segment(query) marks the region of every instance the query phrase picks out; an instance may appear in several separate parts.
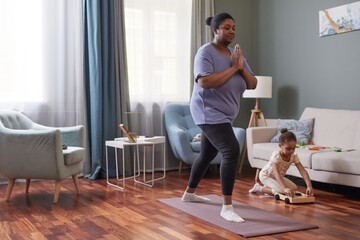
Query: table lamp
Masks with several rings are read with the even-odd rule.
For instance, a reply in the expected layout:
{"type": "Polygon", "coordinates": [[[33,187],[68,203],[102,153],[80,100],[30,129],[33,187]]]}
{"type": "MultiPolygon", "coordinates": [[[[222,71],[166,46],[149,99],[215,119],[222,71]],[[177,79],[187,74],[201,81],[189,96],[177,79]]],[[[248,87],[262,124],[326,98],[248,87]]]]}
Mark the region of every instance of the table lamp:
{"type": "Polygon", "coordinates": [[[256,103],[255,107],[256,108],[251,111],[252,113],[250,118],[249,125],[248,127],[252,127],[255,122],[255,126],[258,126],[258,118],[260,117],[264,126],[267,126],[262,110],[259,109],[259,98],[272,98],[272,77],[268,76],[254,76],[256,77],[258,81],[257,86],[255,89],[250,90],[246,90],[243,95],[243,98],[256,98],[256,103]]]}

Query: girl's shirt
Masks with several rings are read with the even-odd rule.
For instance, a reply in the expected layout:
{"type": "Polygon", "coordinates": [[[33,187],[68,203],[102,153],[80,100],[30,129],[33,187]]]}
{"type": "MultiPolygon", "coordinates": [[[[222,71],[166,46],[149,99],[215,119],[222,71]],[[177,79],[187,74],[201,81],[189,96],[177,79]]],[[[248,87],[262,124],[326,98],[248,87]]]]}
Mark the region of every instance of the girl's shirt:
{"type": "Polygon", "coordinates": [[[293,162],[294,164],[299,163],[300,161],[298,156],[297,153],[292,154],[289,161],[288,162],[283,160],[280,154],[280,151],[278,150],[273,152],[271,157],[268,163],[262,168],[261,173],[265,176],[272,177],[270,178],[275,178],[275,172],[273,168],[272,163],[277,163],[281,177],[284,177],[287,171],[293,162]]]}
{"type": "MultiPolygon", "coordinates": [[[[246,88],[246,83],[239,70],[226,82],[222,85],[216,88],[208,89],[201,88],[197,81],[199,77],[207,76],[213,73],[221,72],[231,67],[231,57],[226,57],[216,50],[216,48],[209,43],[207,43],[200,48],[197,53],[194,60],[194,87],[190,104],[191,113],[196,124],[209,124],[232,123],[238,113],[240,105],[240,100],[246,88]]],[[[251,74],[253,74],[245,58],[243,56],[244,68],[251,74]]],[[[232,48],[228,48],[232,56],[234,51],[232,48]]]]}

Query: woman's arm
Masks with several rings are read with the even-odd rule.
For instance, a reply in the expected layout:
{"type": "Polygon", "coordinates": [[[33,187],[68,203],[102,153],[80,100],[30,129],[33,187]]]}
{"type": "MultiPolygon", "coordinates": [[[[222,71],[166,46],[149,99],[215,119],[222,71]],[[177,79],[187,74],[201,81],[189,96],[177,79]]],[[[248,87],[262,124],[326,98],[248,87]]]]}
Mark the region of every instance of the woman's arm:
{"type": "Polygon", "coordinates": [[[235,50],[237,46],[240,54],[239,61],[239,69],[242,76],[245,81],[246,81],[247,89],[255,89],[257,85],[257,81],[256,77],[249,73],[244,66],[243,56],[242,55],[242,51],[239,45],[236,45],[235,50]]]}
{"type": "Polygon", "coordinates": [[[203,77],[199,77],[197,81],[198,81],[199,86],[206,89],[210,89],[219,87],[229,80],[231,77],[239,69],[237,69],[233,66],[224,71],[216,73],[213,73],[207,76],[203,77]]]}
{"type": "Polygon", "coordinates": [[[313,190],[311,181],[307,171],[305,169],[301,163],[302,162],[299,162],[295,164],[299,171],[299,172],[303,178],[307,186],[306,194],[312,196],[313,194],[313,190]]]}
{"type": "MultiPolygon", "coordinates": [[[[230,79],[231,76],[236,73],[239,69],[236,65],[231,65],[233,66],[229,68],[222,72],[214,73],[204,77],[199,77],[198,79],[198,83],[200,87],[207,89],[216,88],[220,86],[230,79]]],[[[246,82],[247,89],[255,89],[257,85],[257,81],[256,77],[251,74],[242,66],[242,69],[239,71],[246,82]]]]}
{"type": "Polygon", "coordinates": [[[257,85],[257,81],[256,77],[249,73],[246,69],[247,68],[243,68],[240,72],[246,82],[247,88],[248,89],[255,89],[257,85]]]}
{"type": "Polygon", "coordinates": [[[244,68],[242,67],[244,66],[240,66],[240,56],[242,60],[240,47],[236,44],[234,51],[234,52],[231,57],[231,67],[221,72],[215,73],[213,73],[207,76],[201,77],[198,78],[197,81],[200,87],[207,89],[210,89],[219,87],[229,80],[240,68],[240,67],[244,68]]]}

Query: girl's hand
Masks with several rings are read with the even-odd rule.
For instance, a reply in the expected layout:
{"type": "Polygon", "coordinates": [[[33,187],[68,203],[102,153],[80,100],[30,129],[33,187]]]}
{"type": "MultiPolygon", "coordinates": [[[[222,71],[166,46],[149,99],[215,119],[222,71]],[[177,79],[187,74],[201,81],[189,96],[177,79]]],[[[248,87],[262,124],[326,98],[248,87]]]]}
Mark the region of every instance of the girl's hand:
{"type": "Polygon", "coordinates": [[[311,187],[307,187],[306,194],[306,196],[313,196],[314,193],[312,188],[311,187]]]}
{"type": "Polygon", "coordinates": [[[288,196],[293,198],[295,195],[295,191],[289,188],[285,188],[284,191],[284,192],[288,194],[288,196]]]}

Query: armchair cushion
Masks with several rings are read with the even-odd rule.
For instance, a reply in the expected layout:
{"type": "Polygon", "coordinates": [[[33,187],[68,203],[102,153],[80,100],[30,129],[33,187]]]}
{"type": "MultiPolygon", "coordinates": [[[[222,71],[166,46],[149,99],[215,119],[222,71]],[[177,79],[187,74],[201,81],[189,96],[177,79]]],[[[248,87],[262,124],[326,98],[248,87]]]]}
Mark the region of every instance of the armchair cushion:
{"type": "Polygon", "coordinates": [[[73,164],[78,163],[84,158],[85,151],[84,148],[76,147],[69,147],[65,150],[63,150],[64,160],[65,165],[68,166],[73,164]]]}
{"type": "Polygon", "coordinates": [[[191,147],[194,152],[200,152],[201,144],[201,142],[199,141],[195,141],[197,142],[190,142],[191,147]]]}
{"type": "Polygon", "coordinates": [[[0,119],[0,126],[10,129],[16,130],[20,130],[31,129],[33,124],[33,123],[30,119],[24,118],[21,115],[17,114],[12,114],[17,111],[9,110],[3,110],[5,109],[1,110],[0,119]]]}

